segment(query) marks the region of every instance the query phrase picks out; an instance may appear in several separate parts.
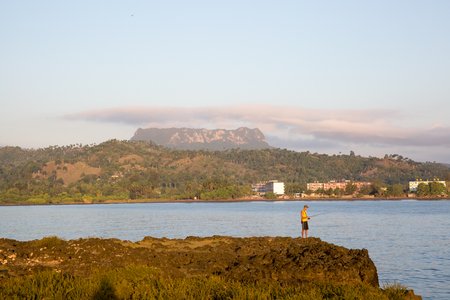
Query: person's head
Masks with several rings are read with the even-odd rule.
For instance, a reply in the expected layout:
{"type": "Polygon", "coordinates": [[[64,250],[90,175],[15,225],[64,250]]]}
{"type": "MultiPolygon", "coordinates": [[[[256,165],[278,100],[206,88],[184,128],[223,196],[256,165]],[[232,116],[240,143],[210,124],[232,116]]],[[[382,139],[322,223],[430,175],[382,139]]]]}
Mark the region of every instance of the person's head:
{"type": "Polygon", "coordinates": [[[304,209],[308,209],[310,207],[308,205],[304,205],[304,209]]]}

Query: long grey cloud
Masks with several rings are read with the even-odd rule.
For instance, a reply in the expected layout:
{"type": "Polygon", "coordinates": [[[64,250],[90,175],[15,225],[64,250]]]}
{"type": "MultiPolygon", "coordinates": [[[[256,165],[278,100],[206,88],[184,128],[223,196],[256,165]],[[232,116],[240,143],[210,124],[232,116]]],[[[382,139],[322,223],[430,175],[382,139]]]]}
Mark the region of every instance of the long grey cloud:
{"type": "Polygon", "coordinates": [[[85,120],[99,122],[117,122],[143,127],[157,127],[234,128],[241,126],[258,127],[266,134],[279,137],[286,140],[293,140],[297,138],[304,137],[337,143],[346,143],[372,145],[429,147],[434,146],[450,146],[450,127],[441,126],[439,127],[417,128],[401,126],[401,120],[406,117],[399,112],[391,110],[330,110],[254,104],[254,105],[195,107],[173,107],[165,106],[143,107],[124,107],[87,111],[66,115],[65,119],[76,120],[85,120]]]}

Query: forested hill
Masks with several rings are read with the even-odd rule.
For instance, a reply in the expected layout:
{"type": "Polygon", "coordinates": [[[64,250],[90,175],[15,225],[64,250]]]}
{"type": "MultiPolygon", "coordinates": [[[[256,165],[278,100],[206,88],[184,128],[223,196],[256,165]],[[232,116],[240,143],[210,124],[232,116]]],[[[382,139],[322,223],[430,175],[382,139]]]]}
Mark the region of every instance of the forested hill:
{"type": "Polygon", "coordinates": [[[219,190],[221,197],[237,197],[250,194],[250,183],[274,179],[286,182],[286,192],[299,192],[306,187],[306,182],[348,179],[356,181],[369,181],[384,185],[401,184],[406,185],[408,181],[416,178],[450,180],[450,167],[441,164],[415,162],[398,155],[387,156],[383,159],[353,155],[328,155],[305,152],[298,152],[281,149],[208,151],[194,151],[172,150],[145,142],[111,140],[98,145],[75,145],[32,150],[15,147],[0,147],[0,201],[13,203],[17,201],[43,202],[78,201],[86,202],[108,199],[167,198],[214,198],[219,190]]]}

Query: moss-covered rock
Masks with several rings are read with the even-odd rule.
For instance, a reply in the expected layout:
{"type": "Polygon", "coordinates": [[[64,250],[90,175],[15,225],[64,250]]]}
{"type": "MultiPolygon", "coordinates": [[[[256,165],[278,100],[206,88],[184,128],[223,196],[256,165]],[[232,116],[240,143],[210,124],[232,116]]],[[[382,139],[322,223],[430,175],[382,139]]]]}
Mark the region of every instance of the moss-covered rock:
{"type": "Polygon", "coordinates": [[[218,236],[204,238],[190,237],[183,239],[172,239],[147,237],[138,242],[123,241],[116,239],[103,239],[93,238],[64,241],[55,237],[51,237],[29,242],[23,242],[7,239],[0,239],[0,281],[35,274],[45,270],[80,277],[88,276],[94,272],[107,272],[115,270],[125,269],[130,266],[140,266],[154,270],[162,278],[176,279],[195,278],[210,278],[219,277],[228,282],[238,282],[251,285],[258,284],[277,284],[283,286],[317,285],[348,286],[367,286],[379,290],[377,270],[369,255],[367,250],[348,249],[324,242],[317,238],[263,237],[239,238],[218,236]]]}

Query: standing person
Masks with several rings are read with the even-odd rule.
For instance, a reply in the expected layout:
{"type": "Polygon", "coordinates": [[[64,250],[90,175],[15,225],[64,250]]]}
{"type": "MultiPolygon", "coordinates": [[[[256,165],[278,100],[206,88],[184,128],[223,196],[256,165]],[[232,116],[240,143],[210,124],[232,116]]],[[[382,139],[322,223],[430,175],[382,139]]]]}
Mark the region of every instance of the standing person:
{"type": "Polygon", "coordinates": [[[307,210],[309,207],[308,205],[304,205],[304,207],[302,211],[301,210],[301,215],[302,233],[302,238],[307,238],[308,236],[308,229],[309,231],[308,221],[310,218],[309,216],[308,218],[307,210]]]}

